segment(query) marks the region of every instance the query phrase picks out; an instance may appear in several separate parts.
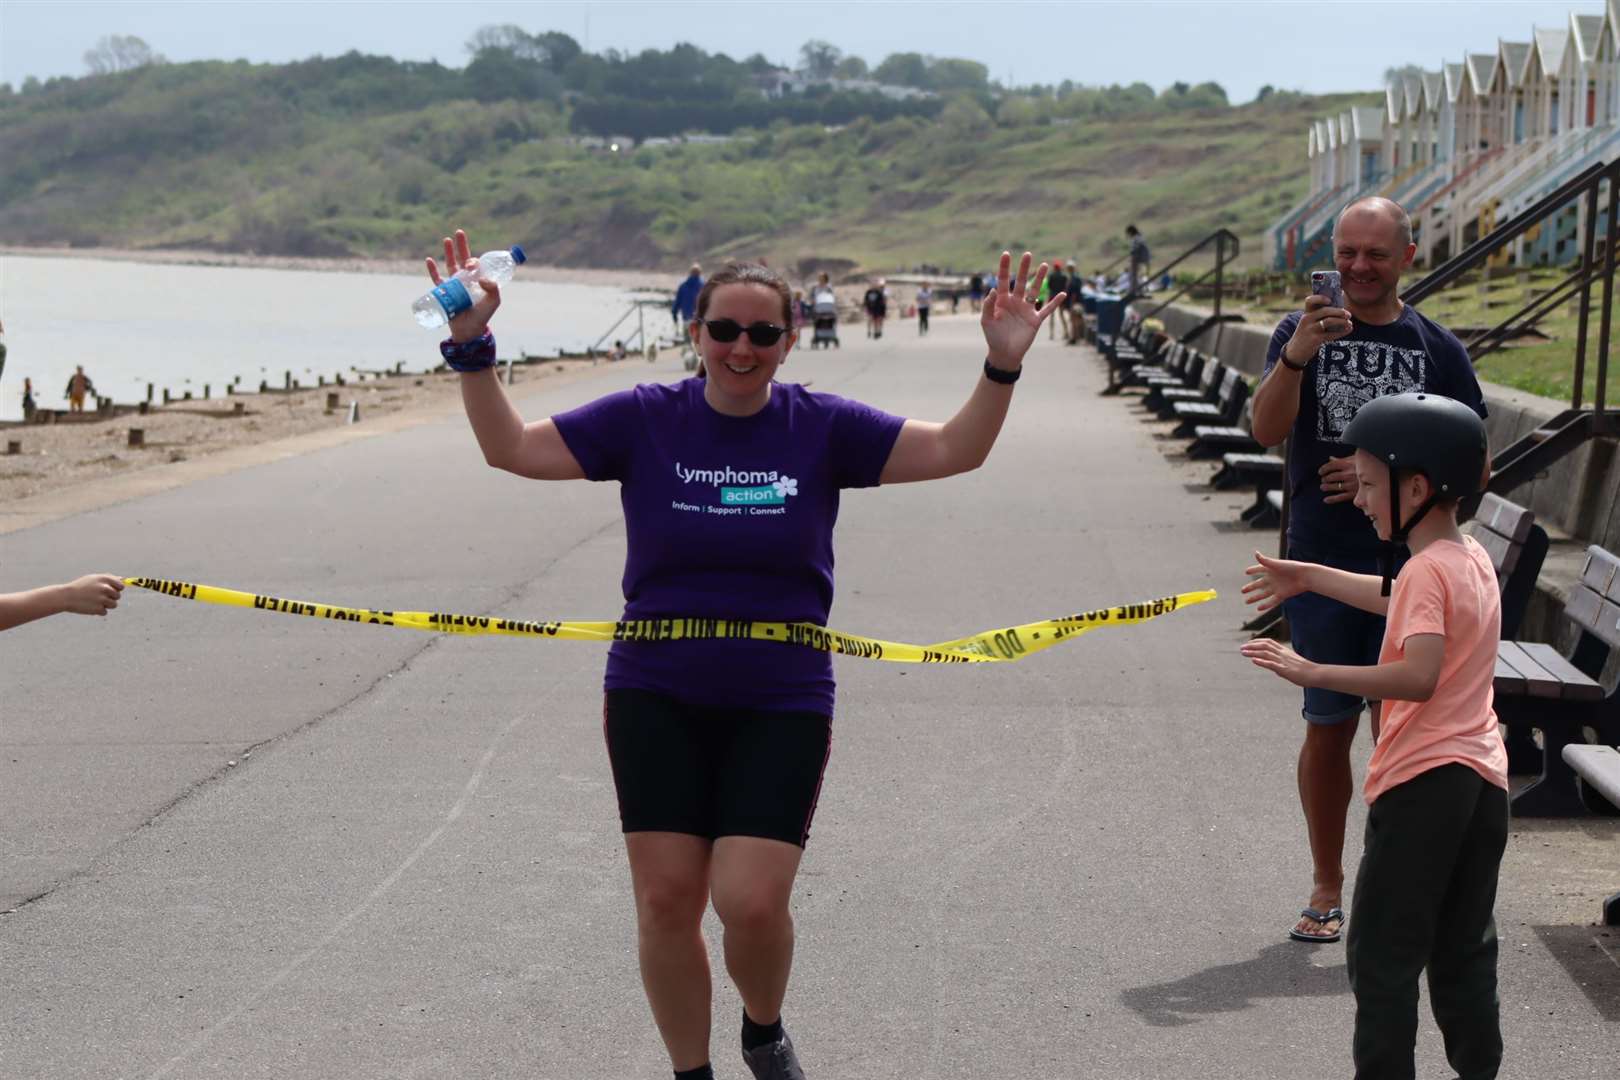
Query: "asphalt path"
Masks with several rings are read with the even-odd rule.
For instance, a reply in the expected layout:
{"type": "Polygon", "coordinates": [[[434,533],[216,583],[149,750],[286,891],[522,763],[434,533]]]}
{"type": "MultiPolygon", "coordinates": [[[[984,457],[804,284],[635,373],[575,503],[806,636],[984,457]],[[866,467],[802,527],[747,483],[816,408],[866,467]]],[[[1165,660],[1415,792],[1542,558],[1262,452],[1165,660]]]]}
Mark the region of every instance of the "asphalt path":
{"type": "MultiPolygon", "coordinates": [[[[1135,628],[1100,630],[1018,664],[924,667],[841,659],[834,751],[794,902],[799,944],[785,1016],[811,1078],[1348,1076],[1352,1010],[1341,948],[1285,940],[1310,875],[1292,777],[1300,727],[1297,692],[1240,660],[1238,584],[1256,536],[1232,527],[1238,501],[1196,489],[1208,468],[1175,461],[1159,426],[1106,397],[1096,356],[1041,339],[991,461],[964,478],[847,493],[840,516],[835,628],[915,642],[1214,585],[1222,599],[1135,628]]],[[[6,634],[0,648],[0,1077],[18,1078],[668,1077],[638,981],[629,885],[600,728],[601,647],[569,642],[450,637],[205,606],[132,590],[108,620],[60,617],[6,634]]],[[[450,419],[264,464],[6,535],[0,589],[15,589],[100,568],[339,604],[545,618],[616,618],[625,539],[614,485],[529,483],[484,467],[464,420],[450,419]]],[[[1619,941],[1591,925],[1598,879],[1620,885],[1614,825],[1590,820],[1515,831],[1502,879],[1503,1003],[1511,1076],[1611,1077],[1620,1045],[1619,941]]],[[[878,343],[845,326],[842,350],[795,353],[782,375],[913,417],[947,419],[975,382],[983,353],[971,320],[942,318],[925,344],[902,322],[878,343]]],[[[519,393],[531,418],[640,381],[681,378],[677,365],[630,362],[519,393]]],[[[738,1000],[714,951],[718,1075],[737,1078],[738,1000]]],[[[1419,1075],[1445,1075],[1437,1031],[1424,1008],[1419,1075]]],[[[1347,857],[1353,872],[1364,814],[1356,802],[1347,857]]]]}

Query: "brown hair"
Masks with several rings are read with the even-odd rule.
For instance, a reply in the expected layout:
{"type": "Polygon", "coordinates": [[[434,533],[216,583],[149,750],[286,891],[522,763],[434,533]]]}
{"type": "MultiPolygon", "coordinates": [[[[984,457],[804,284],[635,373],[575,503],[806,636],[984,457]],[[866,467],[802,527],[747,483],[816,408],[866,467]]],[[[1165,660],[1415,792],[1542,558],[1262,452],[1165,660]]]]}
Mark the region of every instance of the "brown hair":
{"type": "Polygon", "coordinates": [[[780,299],[782,311],[782,326],[791,329],[793,325],[792,312],[792,292],[784,278],[773,269],[758,263],[733,263],[726,266],[712,275],[703,285],[696,302],[696,315],[700,319],[705,317],[713,293],[720,287],[735,284],[761,285],[776,291],[780,299]]]}

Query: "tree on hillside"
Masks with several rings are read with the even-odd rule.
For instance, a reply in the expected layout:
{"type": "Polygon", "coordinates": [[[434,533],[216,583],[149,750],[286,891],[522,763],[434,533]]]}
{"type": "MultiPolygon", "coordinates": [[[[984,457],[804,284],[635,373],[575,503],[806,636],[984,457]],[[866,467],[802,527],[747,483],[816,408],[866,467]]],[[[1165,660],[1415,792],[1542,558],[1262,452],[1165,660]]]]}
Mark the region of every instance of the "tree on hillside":
{"type": "Polygon", "coordinates": [[[890,54],[873,72],[874,78],[885,84],[927,89],[931,88],[929,59],[916,52],[890,54]]]}
{"type": "Polygon", "coordinates": [[[866,79],[870,72],[866,61],[858,56],[850,55],[843,58],[836,67],[834,72],[837,77],[843,79],[866,79]]]}
{"type": "Polygon", "coordinates": [[[818,39],[813,39],[800,46],[800,70],[813,78],[826,79],[833,76],[843,58],[841,50],[831,43],[818,39]]]}
{"type": "Polygon", "coordinates": [[[94,47],[85,53],[83,59],[92,76],[111,74],[166,62],[164,57],[150,48],[141,38],[131,35],[111,35],[102,38],[94,47]]]}
{"type": "Polygon", "coordinates": [[[985,65],[975,61],[953,58],[931,59],[928,70],[928,88],[943,93],[960,90],[980,92],[988,88],[989,72],[985,65]]]}
{"type": "Polygon", "coordinates": [[[520,27],[513,24],[484,25],[476,30],[466,43],[466,51],[475,57],[488,51],[501,51],[521,59],[542,62],[547,57],[531,36],[520,27]]]}

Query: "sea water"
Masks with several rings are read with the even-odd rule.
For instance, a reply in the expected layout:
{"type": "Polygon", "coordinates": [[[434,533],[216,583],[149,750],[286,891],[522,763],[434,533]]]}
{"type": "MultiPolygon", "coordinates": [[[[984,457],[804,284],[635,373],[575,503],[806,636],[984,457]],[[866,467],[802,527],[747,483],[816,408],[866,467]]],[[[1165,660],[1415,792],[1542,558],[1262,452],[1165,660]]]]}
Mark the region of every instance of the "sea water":
{"type": "MultiPolygon", "coordinates": [[[[256,392],[261,382],[280,389],[288,372],[305,387],[359,370],[428,371],[439,364],[437,339],[401,315],[427,282],[426,272],[391,274],[179,265],[8,254],[0,256],[0,313],[9,354],[0,378],[0,419],[20,420],[23,378],[32,378],[36,404],[42,408],[66,408],[65,387],[77,364],[83,365],[98,394],[124,404],[145,400],[149,383],[158,402],[165,387],[178,399],[187,391],[200,399],[205,383],[217,399],[238,376],[237,392],[256,392]]],[[[592,346],[640,295],[621,288],[523,280],[522,270],[503,290],[503,304],[494,322],[500,356],[553,355],[592,346]]],[[[644,313],[649,337],[671,332],[668,314],[651,307],[644,313]]],[[[638,321],[633,313],[603,346],[634,333],[638,321]]]]}

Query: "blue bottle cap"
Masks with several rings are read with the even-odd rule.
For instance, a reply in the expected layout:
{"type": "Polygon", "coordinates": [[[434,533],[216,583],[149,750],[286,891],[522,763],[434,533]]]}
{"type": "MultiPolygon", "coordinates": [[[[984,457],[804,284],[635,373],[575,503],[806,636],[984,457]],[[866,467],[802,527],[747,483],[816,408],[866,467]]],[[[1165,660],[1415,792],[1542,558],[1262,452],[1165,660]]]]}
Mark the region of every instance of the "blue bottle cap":
{"type": "Polygon", "coordinates": [[[516,264],[520,265],[526,262],[526,255],[521,247],[515,245],[509,250],[516,264]]]}

